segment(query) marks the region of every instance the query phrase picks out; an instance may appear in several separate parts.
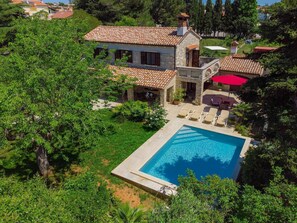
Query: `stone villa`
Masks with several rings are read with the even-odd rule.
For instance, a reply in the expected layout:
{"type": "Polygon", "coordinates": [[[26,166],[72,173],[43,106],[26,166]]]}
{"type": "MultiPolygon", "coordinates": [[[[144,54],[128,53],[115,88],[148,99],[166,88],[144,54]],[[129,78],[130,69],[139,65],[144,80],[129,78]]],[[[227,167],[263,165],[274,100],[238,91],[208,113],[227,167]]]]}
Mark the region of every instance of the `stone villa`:
{"type": "Polygon", "coordinates": [[[95,50],[95,56],[104,50],[111,58],[111,64],[110,68],[115,72],[121,73],[137,79],[135,88],[127,90],[127,97],[129,100],[150,98],[159,99],[160,103],[165,106],[167,102],[173,101],[173,94],[177,88],[184,88],[186,93],[186,99],[198,105],[202,103],[202,95],[204,88],[204,83],[219,71],[220,65],[219,59],[200,57],[200,53],[199,49],[201,37],[188,26],[189,15],[182,13],[178,16],[178,27],[142,27],[108,26],[99,26],[84,36],[86,40],[98,42],[98,46],[95,50]],[[127,63],[129,67],[120,67],[113,65],[117,59],[121,59],[124,55],[128,57],[127,63]]]}

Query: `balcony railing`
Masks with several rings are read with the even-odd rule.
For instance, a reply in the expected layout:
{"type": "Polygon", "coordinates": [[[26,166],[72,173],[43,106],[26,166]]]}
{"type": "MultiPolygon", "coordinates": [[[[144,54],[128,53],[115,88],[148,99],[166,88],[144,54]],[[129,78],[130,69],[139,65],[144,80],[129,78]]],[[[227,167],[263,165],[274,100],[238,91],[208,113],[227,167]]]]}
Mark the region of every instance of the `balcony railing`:
{"type": "Polygon", "coordinates": [[[217,73],[218,73],[220,65],[219,60],[220,59],[208,58],[200,58],[200,61],[201,67],[200,67],[178,66],[177,68],[178,72],[178,76],[182,78],[189,78],[200,79],[204,81],[210,78],[217,73]]]}

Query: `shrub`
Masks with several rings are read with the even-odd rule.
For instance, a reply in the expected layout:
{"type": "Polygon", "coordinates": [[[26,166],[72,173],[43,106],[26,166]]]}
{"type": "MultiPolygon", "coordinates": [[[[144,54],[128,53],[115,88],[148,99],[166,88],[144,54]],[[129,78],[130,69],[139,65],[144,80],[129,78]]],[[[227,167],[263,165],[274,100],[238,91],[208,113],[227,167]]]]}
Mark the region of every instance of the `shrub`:
{"type": "Polygon", "coordinates": [[[153,105],[151,109],[147,114],[145,120],[144,126],[149,129],[153,129],[154,130],[162,128],[166,123],[167,122],[166,117],[166,113],[165,109],[158,104],[157,103],[153,105]]]}
{"type": "Polygon", "coordinates": [[[127,119],[131,121],[139,122],[144,121],[145,118],[149,110],[149,108],[147,102],[135,101],[128,101],[117,107],[113,109],[113,114],[114,112],[115,116],[123,119],[127,119]]]}

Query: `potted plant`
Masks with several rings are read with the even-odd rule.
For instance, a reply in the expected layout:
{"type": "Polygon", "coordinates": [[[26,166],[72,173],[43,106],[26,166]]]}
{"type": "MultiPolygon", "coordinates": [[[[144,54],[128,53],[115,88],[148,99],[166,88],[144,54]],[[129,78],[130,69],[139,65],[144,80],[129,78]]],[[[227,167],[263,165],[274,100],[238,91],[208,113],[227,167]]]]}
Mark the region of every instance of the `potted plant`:
{"type": "Polygon", "coordinates": [[[185,94],[185,90],[182,88],[177,88],[173,95],[173,104],[177,105],[178,104],[184,100],[185,94]]]}

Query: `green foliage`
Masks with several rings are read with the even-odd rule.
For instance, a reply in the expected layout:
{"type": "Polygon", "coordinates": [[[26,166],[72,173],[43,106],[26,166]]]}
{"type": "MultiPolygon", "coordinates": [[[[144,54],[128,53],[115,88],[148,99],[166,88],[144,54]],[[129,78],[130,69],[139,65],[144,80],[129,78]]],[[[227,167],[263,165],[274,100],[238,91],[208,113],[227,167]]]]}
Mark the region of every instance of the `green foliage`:
{"type": "Polygon", "coordinates": [[[261,31],[263,35],[263,37],[268,39],[271,41],[276,41],[287,44],[292,44],[297,37],[296,28],[296,22],[293,21],[296,20],[297,6],[294,8],[286,8],[279,4],[273,12],[272,10],[272,14],[269,20],[265,20],[261,25],[261,31]],[[275,30],[272,33],[271,30],[275,30]]]}
{"type": "Polygon", "coordinates": [[[0,97],[0,108],[1,112],[0,131],[1,156],[0,160],[1,172],[3,169],[23,171],[27,174],[35,173],[38,166],[43,176],[49,173],[48,161],[51,166],[61,169],[68,166],[72,160],[76,159],[80,152],[90,148],[94,145],[98,136],[109,131],[113,127],[101,122],[100,117],[100,112],[92,111],[90,102],[104,93],[106,88],[110,87],[115,81],[111,72],[100,64],[95,63],[92,52],[94,47],[92,43],[81,44],[84,33],[80,32],[86,28],[78,25],[76,20],[45,20],[32,19],[19,21],[14,28],[18,29],[14,42],[9,45],[10,56],[0,58],[1,68],[0,84],[2,93],[0,97]],[[36,165],[36,157],[44,161],[36,165]],[[39,149],[47,156],[43,157],[38,153],[39,149]],[[91,65],[96,69],[88,69],[91,65]],[[46,164],[41,167],[41,163],[46,164]]]}
{"type": "Polygon", "coordinates": [[[168,207],[162,205],[156,208],[153,212],[149,222],[200,222],[225,222],[225,218],[237,207],[236,200],[238,196],[237,193],[237,186],[235,182],[231,180],[220,180],[217,176],[207,177],[200,182],[194,176],[193,172],[189,172],[189,177],[179,179],[181,183],[177,195],[170,198],[168,205],[168,207]]]}
{"type": "Polygon", "coordinates": [[[186,94],[185,95],[185,90],[182,88],[177,88],[174,93],[173,96],[173,100],[176,101],[181,102],[183,101],[186,94]]]}
{"type": "Polygon", "coordinates": [[[296,150],[297,140],[297,118],[296,114],[297,76],[297,60],[295,51],[297,44],[297,37],[288,33],[295,32],[297,27],[295,22],[289,18],[296,15],[296,8],[284,8],[280,3],[271,9],[271,19],[265,22],[261,27],[263,34],[272,41],[279,41],[285,45],[278,49],[276,53],[263,56],[260,61],[270,70],[270,74],[264,77],[258,78],[251,81],[245,86],[241,95],[242,99],[248,103],[252,107],[253,115],[248,114],[244,115],[247,119],[246,122],[251,122],[253,133],[263,140],[263,144],[247,153],[244,165],[243,164],[244,181],[259,188],[267,186],[272,177],[274,167],[282,167],[287,182],[297,182],[296,173],[297,154],[296,150]],[[267,33],[268,29],[275,31],[267,33]]]}
{"type": "Polygon", "coordinates": [[[8,42],[10,37],[6,35],[10,34],[8,33],[13,31],[13,21],[18,18],[24,16],[24,12],[22,8],[18,5],[13,4],[9,4],[12,2],[9,0],[0,0],[0,49],[3,45],[7,45],[8,42]]]}
{"type": "Polygon", "coordinates": [[[123,16],[120,21],[115,22],[115,25],[118,26],[137,26],[138,24],[137,25],[137,20],[131,17],[125,16],[123,16]]]}
{"type": "Polygon", "coordinates": [[[213,5],[211,0],[207,0],[205,9],[204,22],[203,33],[208,35],[211,34],[213,26],[212,14],[213,10],[213,5]]]}
{"type": "Polygon", "coordinates": [[[216,0],[213,11],[213,31],[215,35],[217,31],[222,31],[222,24],[223,26],[222,21],[222,0],[216,0]]]}
{"type": "Polygon", "coordinates": [[[185,11],[186,10],[186,6],[184,1],[172,0],[152,0],[152,6],[150,10],[150,13],[156,24],[160,24],[163,26],[177,26],[177,20],[176,16],[180,13],[185,11]]]}
{"type": "Polygon", "coordinates": [[[144,126],[145,127],[149,129],[157,130],[163,127],[166,123],[167,122],[166,117],[166,110],[161,106],[157,103],[155,103],[150,109],[148,113],[146,114],[144,126]]]}
{"type": "Polygon", "coordinates": [[[228,33],[231,33],[232,31],[233,26],[232,25],[233,20],[232,15],[233,17],[232,12],[232,7],[231,0],[226,0],[225,3],[224,8],[225,10],[225,14],[223,18],[223,30],[228,33]]]}
{"type": "Polygon", "coordinates": [[[151,6],[151,2],[146,0],[126,0],[122,1],[106,0],[100,0],[96,1],[90,0],[75,0],[75,5],[77,9],[82,9],[94,16],[105,24],[112,24],[121,20],[129,20],[129,25],[132,20],[130,18],[136,19],[138,22],[138,24],[148,25],[152,25],[151,23],[151,19],[148,12],[151,6]]]}
{"type": "Polygon", "coordinates": [[[227,179],[221,179],[216,176],[209,176],[199,181],[195,177],[191,171],[188,177],[180,178],[181,185],[178,189],[178,195],[171,197],[167,205],[160,205],[153,210],[148,222],[253,222],[262,223],[271,222],[275,223],[280,222],[294,222],[296,219],[297,195],[297,188],[295,185],[286,183],[283,178],[280,171],[276,169],[273,181],[262,192],[250,186],[246,185],[241,189],[233,180],[227,179]]]}
{"type": "Polygon", "coordinates": [[[199,30],[197,29],[199,21],[198,19],[199,19],[198,9],[199,11],[199,2],[196,0],[190,0],[190,1],[187,5],[188,10],[187,10],[189,14],[190,18],[190,24],[188,24],[194,28],[194,30],[199,30]]]}
{"type": "Polygon", "coordinates": [[[204,16],[204,6],[202,0],[199,0],[198,3],[197,18],[196,27],[196,31],[197,33],[201,33],[203,32],[204,16]]]}
{"type": "Polygon", "coordinates": [[[133,121],[140,122],[144,121],[145,118],[149,110],[149,108],[147,102],[135,101],[129,101],[127,102],[126,102],[121,105],[114,108],[113,111],[115,115],[116,116],[122,119],[125,119],[133,121]]]}
{"type": "Polygon", "coordinates": [[[70,18],[76,20],[76,21],[80,21],[81,24],[82,22],[86,23],[86,30],[84,30],[82,31],[86,33],[88,32],[95,28],[102,23],[98,20],[98,19],[84,11],[85,10],[75,10],[73,16],[70,18]]]}
{"type": "Polygon", "coordinates": [[[253,222],[262,223],[271,222],[275,223],[282,222],[295,222],[297,216],[296,212],[297,202],[297,189],[296,185],[286,183],[282,177],[280,169],[275,169],[274,174],[274,179],[270,182],[270,186],[265,188],[263,193],[257,190],[250,186],[245,186],[242,193],[237,217],[235,218],[235,222],[253,222]]]}
{"type": "Polygon", "coordinates": [[[0,185],[0,214],[1,222],[68,222],[108,222],[108,212],[111,205],[111,200],[110,193],[106,188],[104,184],[97,188],[98,179],[91,173],[87,173],[68,180],[67,180],[61,189],[48,189],[40,178],[35,178],[25,182],[21,182],[14,178],[1,178],[0,185]]]}
{"type": "Polygon", "coordinates": [[[234,0],[233,5],[233,29],[234,29],[232,33],[240,37],[243,37],[248,35],[254,32],[258,21],[257,4],[257,0],[234,0]]]}
{"type": "Polygon", "coordinates": [[[138,208],[134,208],[130,207],[128,203],[124,203],[126,204],[121,204],[118,206],[114,207],[112,212],[111,213],[111,217],[113,221],[113,222],[122,223],[142,223],[146,222],[146,219],[145,212],[138,208]]]}

